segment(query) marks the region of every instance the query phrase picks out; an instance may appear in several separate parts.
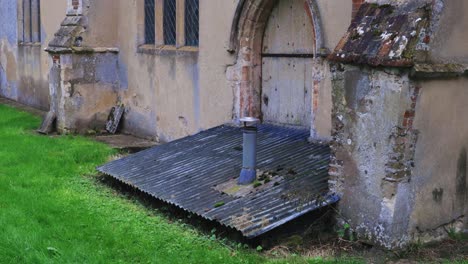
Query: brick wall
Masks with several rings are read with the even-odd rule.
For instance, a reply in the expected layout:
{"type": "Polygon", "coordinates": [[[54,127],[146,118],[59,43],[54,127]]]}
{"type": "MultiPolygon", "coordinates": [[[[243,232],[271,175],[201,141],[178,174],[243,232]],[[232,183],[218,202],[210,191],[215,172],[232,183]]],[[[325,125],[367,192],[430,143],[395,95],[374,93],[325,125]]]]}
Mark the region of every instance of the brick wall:
{"type": "Polygon", "coordinates": [[[72,0],[72,6],[74,10],[78,10],[79,8],[79,4],[80,6],[79,0],[72,0]]]}
{"type": "Polygon", "coordinates": [[[352,0],[352,18],[354,18],[357,13],[359,9],[363,2],[364,4],[365,0],[352,0]]]}
{"type": "Polygon", "coordinates": [[[85,0],[67,0],[67,15],[82,15],[83,9],[83,1],[85,0]]]}
{"type": "Polygon", "coordinates": [[[395,128],[391,136],[391,144],[393,144],[393,151],[389,156],[389,161],[386,166],[387,175],[385,179],[391,182],[399,182],[403,180],[407,180],[411,175],[411,170],[414,166],[414,158],[416,143],[418,139],[419,131],[414,129],[413,126],[416,110],[416,105],[420,92],[420,87],[417,86],[412,88],[410,108],[406,110],[403,115],[401,126],[395,128]]]}

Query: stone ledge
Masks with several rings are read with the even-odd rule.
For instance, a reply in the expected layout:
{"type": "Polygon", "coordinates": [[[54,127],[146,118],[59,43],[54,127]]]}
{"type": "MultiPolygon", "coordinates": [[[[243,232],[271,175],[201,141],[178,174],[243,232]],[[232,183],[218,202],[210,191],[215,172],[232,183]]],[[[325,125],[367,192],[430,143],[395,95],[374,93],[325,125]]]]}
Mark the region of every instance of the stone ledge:
{"type": "Polygon", "coordinates": [[[18,42],[18,46],[26,46],[39,47],[43,44],[40,42],[18,42]]]}
{"type": "Polygon", "coordinates": [[[434,79],[443,78],[450,78],[462,76],[468,74],[468,65],[462,64],[414,64],[416,65],[412,68],[410,76],[414,78],[434,79]]]}
{"type": "Polygon", "coordinates": [[[172,55],[183,54],[198,53],[199,49],[198,47],[186,46],[178,47],[166,45],[158,46],[147,44],[143,44],[145,45],[140,45],[137,50],[137,53],[140,53],[154,55],[172,55]]]}
{"type": "Polygon", "coordinates": [[[94,48],[88,47],[72,47],[68,48],[64,47],[57,47],[49,46],[44,50],[50,53],[60,54],[73,53],[77,54],[96,53],[118,53],[120,52],[119,48],[111,47],[92,47],[94,48]]]}

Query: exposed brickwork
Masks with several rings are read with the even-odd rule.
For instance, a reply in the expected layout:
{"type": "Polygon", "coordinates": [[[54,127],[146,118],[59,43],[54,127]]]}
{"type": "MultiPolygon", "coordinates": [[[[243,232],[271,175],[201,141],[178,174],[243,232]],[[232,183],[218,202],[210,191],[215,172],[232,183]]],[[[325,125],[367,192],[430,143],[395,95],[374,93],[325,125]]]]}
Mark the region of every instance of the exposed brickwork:
{"type": "Polygon", "coordinates": [[[80,1],[78,0],[72,0],[72,5],[74,10],[78,10],[80,5],[80,1]]]}
{"type": "MultiPolygon", "coordinates": [[[[250,116],[262,118],[261,107],[261,75],[262,71],[261,67],[262,61],[261,54],[263,35],[272,10],[275,5],[275,1],[265,0],[253,0],[245,2],[244,7],[239,19],[238,30],[237,48],[239,53],[238,59],[235,71],[232,75],[239,77],[236,84],[239,90],[239,113],[234,113],[236,117],[250,116]]],[[[313,20],[313,13],[309,1],[305,1],[305,5],[306,11],[311,19],[312,26],[314,26],[313,20]]],[[[315,36],[315,27],[313,30],[315,36]]]]}
{"type": "Polygon", "coordinates": [[[319,107],[319,89],[320,81],[316,80],[314,80],[313,93],[313,113],[316,113],[319,107]]]}
{"type": "Polygon", "coordinates": [[[352,18],[354,18],[360,8],[362,4],[363,2],[364,4],[365,0],[352,0],[352,18]]]}
{"type": "Polygon", "coordinates": [[[393,151],[390,155],[390,160],[386,165],[386,173],[387,171],[386,180],[388,181],[397,182],[408,178],[411,174],[411,169],[414,165],[414,153],[419,132],[413,128],[413,126],[416,110],[416,104],[420,91],[420,87],[414,87],[412,91],[410,108],[404,112],[401,126],[395,128],[392,134],[393,151]]]}
{"type": "MultiPolygon", "coordinates": [[[[413,126],[416,113],[417,102],[420,92],[420,87],[412,86],[407,100],[408,109],[403,109],[399,124],[392,129],[389,136],[391,149],[387,156],[388,161],[385,165],[384,183],[397,183],[408,179],[411,175],[414,164],[414,154],[419,133],[413,126]]],[[[349,159],[348,153],[354,146],[355,142],[353,137],[345,126],[350,126],[353,119],[353,114],[349,115],[349,111],[348,106],[343,105],[344,100],[344,90],[339,89],[339,87],[344,87],[344,79],[342,69],[332,67],[333,79],[336,86],[332,94],[334,103],[333,108],[333,139],[331,146],[333,154],[329,168],[329,173],[332,185],[337,192],[341,192],[341,182],[347,173],[356,173],[348,171],[352,169],[349,163],[345,169],[345,160],[349,159]]],[[[395,192],[389,191],[390,195],[395,192]]]]}
{"type": "Polygon", "coordinates": [[[330,164],[329,163],[330,186],[333,191],[341,194],[342,190],[342,184],[344,177],[344,162],[340,156],[339,158],[339,151],[343,149],[343,143],[342,141],[345,123],[343,123],[344,117],[342,114],[346,112],[345,107],[343,104],[344,100],[342,90],[338,87],[344,86],[344,69],[339,66],[341,65],[332,64],[330,69],[333,76],[332,78],[334,85],[332,95],[333,108],[332,109],[332,140],[330,145],[332,152],[330,164]]]}
{"type": "Polygon", "coordinates": [[[56,65],[60,65],[60,55],[53,55],[52,58],[53,64],[56,65]]]}
{"type": "Polygon", "coordinates": [[[256,67],[257,65],[261,65],[261,48],[262,42],[257,40],[261,40],[269,17],[274,5],[274,1],[267,1],[255,0],[247,3],[246,11],[242,13],[240,20],[241,22],[245,23],[239,33],[240,39],[239,49],[242,53],[242,59],[240,93],[240,116],[252,116],[261,118],[261,104],[260,95],[261,67],[256,67]]]}
{"type": "Polygon", "coordinates": [[[412,130],[413,128],[413,123],[415,115],[416,106],[417,100],[419,96],[420,90],[422,88],[418,87],[415,87],[413,93],[413,94],[411,97],[411,109],[407,110],[404,115],[403,124],[403,128],[408,130],[412,130]]]}

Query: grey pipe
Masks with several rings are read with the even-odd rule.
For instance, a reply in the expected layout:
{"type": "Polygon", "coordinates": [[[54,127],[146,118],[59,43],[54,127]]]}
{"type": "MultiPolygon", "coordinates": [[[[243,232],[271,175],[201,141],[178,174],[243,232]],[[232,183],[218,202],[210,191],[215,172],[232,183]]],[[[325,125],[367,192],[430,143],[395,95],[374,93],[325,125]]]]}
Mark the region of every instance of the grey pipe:
{"type": "Polygon", "coordinates": [[[251,183],[256,180],[256,159],[257,149],[256,151],[257,143],[257,127],[251,126],[247,126],[243,128],[243,166],[240,175],[239,179],[238,184],[242,185],[246,185],[251,183]]]}

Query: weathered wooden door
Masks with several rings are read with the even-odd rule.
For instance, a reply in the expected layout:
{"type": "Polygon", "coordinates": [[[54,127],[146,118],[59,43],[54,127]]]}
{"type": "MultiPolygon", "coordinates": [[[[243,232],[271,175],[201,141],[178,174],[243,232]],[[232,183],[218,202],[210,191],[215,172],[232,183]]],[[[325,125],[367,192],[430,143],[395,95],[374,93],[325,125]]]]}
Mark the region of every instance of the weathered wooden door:
{"type": "Polygon", "coordinates": [[[311,21],[305,8],[305,0],[280,0],[270,16],[263,40],[262,61],[262,112],[264,122],[287,125],[300,126],[310,128],[311,124],[313,83],[312,78],[313,64],[314,36],[311,21]]]}

